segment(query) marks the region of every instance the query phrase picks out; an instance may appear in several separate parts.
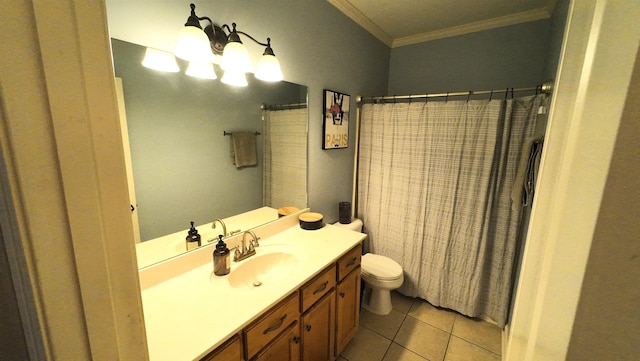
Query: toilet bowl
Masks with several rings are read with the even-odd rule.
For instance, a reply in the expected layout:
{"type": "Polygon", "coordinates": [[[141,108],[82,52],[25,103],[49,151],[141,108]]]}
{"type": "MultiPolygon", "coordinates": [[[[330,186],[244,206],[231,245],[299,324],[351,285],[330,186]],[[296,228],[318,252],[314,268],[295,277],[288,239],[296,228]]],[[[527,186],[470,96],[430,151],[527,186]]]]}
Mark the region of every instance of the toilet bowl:
{"type": "MultiPolygon", "coordinates": [[[[390,291],[398,288],[402,285],[404,278],[402,267],[395,261],[385,256],[368,253],[362,256],[361,265],[361,277],[365,285],[362,297],[362,307],[371,312],[380,315],[385,315],[390,313],[392,309],[392,305],[390,291]]],[[[346,224],[336,223],[334,225],[346,228],[354,231],[361,232],[362,228],[362,221],[358,219],[354,219],[351,223],[346,224]]]]}

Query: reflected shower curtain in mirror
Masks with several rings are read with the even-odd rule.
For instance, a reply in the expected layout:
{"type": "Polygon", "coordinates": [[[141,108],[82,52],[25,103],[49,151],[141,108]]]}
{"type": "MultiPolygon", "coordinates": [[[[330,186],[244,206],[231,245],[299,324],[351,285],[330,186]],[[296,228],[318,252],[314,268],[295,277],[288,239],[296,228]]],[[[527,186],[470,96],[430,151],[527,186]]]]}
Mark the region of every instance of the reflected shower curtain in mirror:
{"type": "Polygon", "coordinates": [[[364,222],[371,252],[390,257],[403,266],[406,279],[399,291],[405,295],[422,298],[434,305],[452,309],[469,316],[483,318],[504,327],[510,297],[517,232],[521,208],[511,209],[511,193],[524,141],[534,133],[538,107],[546,94],[513,99],[457,101],[415,101],[408,103],[366,104],[362,105],[358,184],[358,215],[364,222]]]}
{"type": "Polygon", "coordinates": [[[268,110],[263,110],[264,150],[263,198],[263,205],[275,208],[294,206],[301,209],[307,207],[307,107],[302,109],[268,110]]]}

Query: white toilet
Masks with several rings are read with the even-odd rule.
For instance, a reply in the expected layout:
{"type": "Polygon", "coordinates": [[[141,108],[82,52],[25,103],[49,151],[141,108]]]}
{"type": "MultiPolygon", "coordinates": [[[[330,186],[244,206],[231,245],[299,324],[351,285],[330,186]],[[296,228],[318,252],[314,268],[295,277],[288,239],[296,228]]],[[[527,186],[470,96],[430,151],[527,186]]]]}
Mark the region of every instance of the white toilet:
{"type": "MultiPolygon", "coordinates": [[[[368,253],[362,256],[361,265],[361,275],[365,285],[362,300],[362,307],[373,313],[380,315],[385,315],[390,313],[392,309],[390,291],[398,288],[402,285],[404,278],[402,267],[395,261],[387,257],[370,253],[368,253]]],[[[346,224],[336,223],[334,225],[346,228],[354,231],[361,232],[363,224],[360,219],[355,219],[350,223],[346,224]]]]}

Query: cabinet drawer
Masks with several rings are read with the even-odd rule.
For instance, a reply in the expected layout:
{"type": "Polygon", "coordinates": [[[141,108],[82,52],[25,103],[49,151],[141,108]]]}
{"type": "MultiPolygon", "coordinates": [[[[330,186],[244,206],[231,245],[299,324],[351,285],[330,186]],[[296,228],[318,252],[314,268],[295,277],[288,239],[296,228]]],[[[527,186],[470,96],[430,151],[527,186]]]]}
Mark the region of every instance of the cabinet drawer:
{"type": "Polygon", "coordinates": [[[360,265],[361,261],[362,246],[360,243],[337,261],[337,280],[340,281],[350,273],[354,269],[360,265]]]}
{"type": "Polygon", "coordinates": [[[246,328],[244,332],[244,336],[248,359],[252,358],[260,350],[270,342],[291,324],[299,319],[299,293],[295,292],[281,303],[268,311],[251,325],[246,328]]]}
{"type": "Polygon", "coordinates": [[[333,265],[328,267],[312,280],[310,281],[301,288],[302,300],[301,306],[302,312],[306,311],[312,305],[335,286],[336,282],[336,267],[333,265]]]}

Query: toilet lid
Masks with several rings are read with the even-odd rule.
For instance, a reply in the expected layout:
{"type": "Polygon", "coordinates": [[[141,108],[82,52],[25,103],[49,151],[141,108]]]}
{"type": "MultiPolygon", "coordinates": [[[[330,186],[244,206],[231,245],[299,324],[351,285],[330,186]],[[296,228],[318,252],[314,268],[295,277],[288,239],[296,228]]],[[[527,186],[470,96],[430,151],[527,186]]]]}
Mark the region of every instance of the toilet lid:
{"type": "Polygon", "coordinates": [[[375,278],[384,280],[389,279],[395,279],[401,276],[403,272],[402,267],[395,261],[387,257],[375,254],[367,253],[361,258],[361,272],[375,278]]]}

